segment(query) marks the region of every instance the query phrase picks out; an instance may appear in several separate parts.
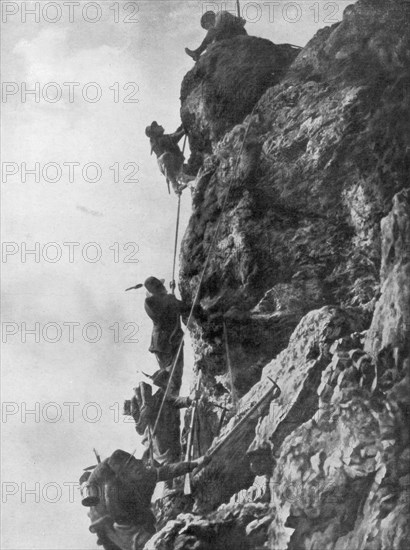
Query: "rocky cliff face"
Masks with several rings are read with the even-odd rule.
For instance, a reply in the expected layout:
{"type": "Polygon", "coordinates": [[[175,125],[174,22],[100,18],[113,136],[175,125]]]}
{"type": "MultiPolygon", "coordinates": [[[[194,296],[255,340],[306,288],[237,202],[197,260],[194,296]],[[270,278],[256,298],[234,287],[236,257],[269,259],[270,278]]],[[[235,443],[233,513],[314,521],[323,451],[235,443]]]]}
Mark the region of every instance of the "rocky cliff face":
{"type": "Polygon", "coordinates": [[[409,3],[390,0],[361,0],[346,9],[341,23],[321,30],[295,58],[295,52],[287,49],[285,58],[274,55],[274,46],[257,39],[242,40],[239,58],[232,57],[228,42],[210,48],[184,82],[182,93],[182,117],[188,129],[194,162],[200,169],[193,195],[193,213],[182,244],[180,286],[183,298],[192,299],[205,265],[200,300],[210,319],[192,329],[197,365],[203,372],[203,451],[215,438],[210,451],[229,433],[229,444],[216,448],[211,463],[195,477],[195,514],[180,515],[149,542],[146,549],[270,548],[275,550],[330,549],[397,550],[409,546],[409,528],[406,516],[409,499],[408,387],[410,360],[410,213],[409,166],[410,60],[409,3]],[[257,86],[243,77],[240,96],[247,99],[233,107],[232,75],[240,79],[248,69],[247,44],[270,59],[258,62],[257,86]],[[227,328],[234,389],[228,372],[222,318],[227,328]],[[272,400],[270,377],[280,385],[281,395],[272,400]],[[219,75],[228,59],[230,68],[226,83],[219,75]],[[248,412],[266,393],[266,399],[248,416],[248,412]],[[221,405],[229,410],[221,420],[221,405]],[[207,92],[218,87],[220,77],[219,95],[207,92]],[[262,77],[264,63],[270,75],[262,77]],[[202,84],[209,91],[199,94],[202,84]]]}
{"type": "Polygon", "coordinates": [[[288,45],[277,46],[265,39],[246,35],[236,37],[230,40],[215,43],[199,60],[183,80],[181,92],[181,119],[189,135],[189,141],[192,153],[190,164],[199,167],[207,153],[212,153],[212,149],[228,130],[232,129],[234,125],[242,122],[245,115],[250,113],[258,100],[268,88],[279,82],[283,75],[298,53],[299,49],[288,45]]]}

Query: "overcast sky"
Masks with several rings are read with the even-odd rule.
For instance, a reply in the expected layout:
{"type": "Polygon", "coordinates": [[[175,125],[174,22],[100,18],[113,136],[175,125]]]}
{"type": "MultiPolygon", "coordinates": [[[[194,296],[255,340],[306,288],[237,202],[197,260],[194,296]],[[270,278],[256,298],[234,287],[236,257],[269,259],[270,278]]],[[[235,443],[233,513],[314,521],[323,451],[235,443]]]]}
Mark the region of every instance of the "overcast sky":
{"type": "MultiPolygon", "coordinates": [[[[88,519],[75,490],[75,502],[71,504],[68,483],[77,481],[83,467],[94,463],[93,446],[105,457],[117,448],[141,452],[132,424],[117,421],[118,411],[138,380],[138,369],[153,373],[157,366],[154,356],[148,353],[151,325],[143,310],[144,291],[127,293],[123,290],[152,274],[170,280],[171,274],[177,197],[168,194],[143,131],[154,118],[172,132],[179,126],[179,91],[183,76],[192,66],[192,61],[184,52],[184,47],[196,48],[205,36],[198,23],[202,12],[218,3],[189,1],[109,2],[60,4],[60,14],[53,3],[39,2],[3,2],[2,45],[2,81],[8,83],[2,105],[3,144],[2,149],[2,234],[3,246],[3,364],[2,383],[3,416],[2,431],[3,443],[2,466],[3,492],[2,545],[3,550],[87,550],[96,548],[96,538],[88,532],[88,519]],[[24,162],[29,171],[39,162],[40,182],[30,173],[23,180],[24,162]],[[24,86],[32,90],[39,83],[40,98],[24,94],[24,86]],[[25,254],[23,248],[34,249],[38,242],[39,257],[25,254]],[[40,337],[27,333],[24,343],[24,322],[26,329],[38,328],[40,337]],[[33,490],[38,482],[39,502],[24,490],[33,490]],[[24,408],[37,410],[36,414],[24,415],[24,408]],[[39,6],[38,16],[26,12],[39,6]],[[139,263],[125,263],[126,257],[139,263]],[[139,342],[124,342],[127,337],[139,342]]],[[[304,2],[242,2],[249,34],[304,46],[319,28],[341,18],[346,2],[304,2]]],[[[183,198],[181,227],[183,232],[190,214],[190,197],[187,191],[183,198]]],[[[187,352],[185,389],[189,388],[193,353],[187,352]]],[[[234,2],[226,2],[228,9],[234,9],[234,2]]]]}

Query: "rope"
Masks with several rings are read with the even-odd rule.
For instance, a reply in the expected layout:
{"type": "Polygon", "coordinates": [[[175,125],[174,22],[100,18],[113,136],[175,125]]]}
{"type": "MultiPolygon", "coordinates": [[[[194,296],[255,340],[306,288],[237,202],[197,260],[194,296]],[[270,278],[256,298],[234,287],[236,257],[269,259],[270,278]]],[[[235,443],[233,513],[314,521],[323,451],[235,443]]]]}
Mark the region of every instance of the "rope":
{"type": "Polygon", "coordinates": [[[175,236],[174,249],[173,261],[172,276],[171,287],[172,293],[174,296],[176,286],[175,279],[176,259],[177,253],[178,237],[179,229],[180,213],[181,199],[181,195],[178,195],[177,217],[176,226],[175,236]]]}
{"type": "Polygon", "coordinates": [[[149,451],[149,460],[151,468],[155,467],[154,466],[154,460],[153,441],[150,427],[148,424],[148,431],[149,451]]]}
{"type": "Polygon", "coordinates": [[[200,417],[199,413],[197,413],[196,418],[195,432],[196,436],[197,452],[197,456],[201,456],[202,455],[201,450],[201,440],[200,436],[201,426],[200,417]]]}
{"type": "Polygon", "coordinates": [[[155,435],[159,420],[166,400],[168,395],[172,380],[180,354],[182,349],[184,337],[190,325],[193,316],[193,312],[198,300],[202,284],[208,264],[216,242],[222,220],[222,218],[230,191],[235,177],[239,162],[249,130],[251,122],[251,118],[256,107],[256,104],[252,110],[249,122],[245,132],[240,150],[234,167],[233,176],[230,182],[222,204],[221,212],[208,252],[195,295],[188,318],[185,329],[182,336],[175,356],[165,392],[161,404],[155,423],[153,431],[153,435],[155,435]]]}
{"type": "MultiPolygon", "coordinates": [[[[181,196],[179,193],[178,197],[177,216],[176,227],[174,247],[173,265],[172,272],[172,278],[170,286],[173,296],[175,293],[176,284],[175,281],[176,258],[177,253],[178,235],[179,230],[180,212],[181,200],[181,196]]],[[[185,134],[184,139],[182,153],[184,155],[187,139],[187,134],[185,134]]]]}

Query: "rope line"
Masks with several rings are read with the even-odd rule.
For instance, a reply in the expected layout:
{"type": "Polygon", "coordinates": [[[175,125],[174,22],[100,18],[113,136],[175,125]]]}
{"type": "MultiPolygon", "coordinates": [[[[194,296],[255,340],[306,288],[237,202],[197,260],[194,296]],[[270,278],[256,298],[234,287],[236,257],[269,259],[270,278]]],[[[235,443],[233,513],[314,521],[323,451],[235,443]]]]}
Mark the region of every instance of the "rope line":
{"type": "Polygon", "coordinates": [[[148,429],[149,449],[149,457],[150,467],[153,468],[154,466],[154,459],[153,440],[150,426],[148,424],[148,429]]]}
{"type": "Polygon", "coordinates": [[[185,134],[184,139],[183,145],[182,154],[184,154],[187,140],[187,134],[185,134]]]}
{"type": "Polygon", "coordinates": [[[177,217],[176,226],[175,236],[174,249],[173,261],[172,276],[171,286],[172,294],[175,295],[175,290],[176,286],[175,279],[176,259],[177,253],[178,237],[179,229],[180,215],[181,199],[181,195],[178,195],[177,217]]]}
{"type": "Polygon", "coordinates": [[[195,295],[188,318],[185,329],[182,336],[175,356],[165,392],[157,416],[153,430],[153,435],[155,435],[158,424],[165,402],[169,393],[170,386],[182,348],[184,337],[190,325],[193,316],[193,312],[198,300],[202,284],[209,261],[215,245],[221,224],[223,215],[227,202],[228,197],[236,174],[240,159],[249,130],[251,123],[252,116],[256,107],[256,103],[251,112],[249,122],[243,137],[242,144],[237,157],[233,172],[233,176],[230,182],[222,204],[221,212],[218,221],[208,252],[195,295]]]}
{"type": "MultiPolygon", "coordinates": [[[[180,218],[181,194],[179,194],[178,197],[177,215],[176,228],[174,247],[174,251],[173,262],[171,286],[172,294],[175,295],[175,290],[176,286],[175,279],[176,259],[178,239],[179,225],[180,218]]],[[[187,141],[187,134],[185,134],[183,144],[182,155],[184,155],[186,145],[187,141]]]]}

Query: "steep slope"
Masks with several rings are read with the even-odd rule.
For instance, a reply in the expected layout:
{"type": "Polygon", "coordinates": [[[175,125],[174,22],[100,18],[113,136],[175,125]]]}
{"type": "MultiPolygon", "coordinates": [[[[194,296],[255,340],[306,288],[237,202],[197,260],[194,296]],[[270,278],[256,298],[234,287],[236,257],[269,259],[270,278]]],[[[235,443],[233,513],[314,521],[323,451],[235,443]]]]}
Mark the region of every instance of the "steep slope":
{"type": "MultiPolygon", "coordinates": [[[[409,36],[405,14],[409,4],[384,0],[376,2],[362,1],[348,8],[341,23],[321,30],[298,56],[281,82],[266,92],[248,116],[213,147],[213,153],[205,158],[193,198],[193,213],[182,244],[180,284],[183,297],[189,299],[194,293],[220,216],[221,224],[201,289],[201,303],[212,313],[226,313],[233,362],[237,365],[237,387],[242,394],[259,378],[261,367],[286,346],[291,333],[302,316],[313,308],[334,304],[365,307],[371,314],[379,287],[380,250],[380,220],[390,211],[393,196],[408,184],[409,161],[409,95],[406,91],[409,78],[409,36]]],[[[221,322],[200,326],[195,336],[199,364],[210,374],[223,374],[225,369],[221,322]]],[[[206,115],[199,107],[196,111],[197,120],[206,115]]],[[[182,105],[182,112],[190,101],[189,95],[182,105]]]]}
{"type": "Polygon", "coordinates": [[[211,463],[195,477],[195,514],[180,515],[147,543],[147,549],[269,548],[277,550],[330,549],[397,550],[408,547],[409,458],[408,420],[410,297],[409,95],[410,63],[409,2],[360,0],[345,10],[342,23],[320,30],[273,86],[242,109],[243,121],[210,117],[212,97],[207,94],[205,104],[197,94],[198,81],[182,90],[182,114],[191,113],[190,140],[200,170],[193,196],[193,213],[182,244],[180,286],[183,298],[192,300],[205,265],[200,299],[210,318],[192,329],[197,366],[203,370],[203,407],[201,448],[216,447],[211,463]],[[236,392],[241,396],[237,411],[233,410],[222,319],[226,322],[236,392]],[[283,391],[277,399],[266,398],[254,415],[245,416],[270,388],[272,377],[283,391]],[[217,405],[229,408],[224,421],[217,405]],[[246,416],[247,422],[235,433],[235,426],[246,416]],[[229,442],[220,448],[216,445],[229,434],[229,442]]]}

